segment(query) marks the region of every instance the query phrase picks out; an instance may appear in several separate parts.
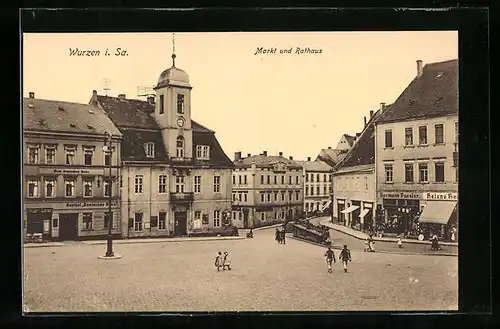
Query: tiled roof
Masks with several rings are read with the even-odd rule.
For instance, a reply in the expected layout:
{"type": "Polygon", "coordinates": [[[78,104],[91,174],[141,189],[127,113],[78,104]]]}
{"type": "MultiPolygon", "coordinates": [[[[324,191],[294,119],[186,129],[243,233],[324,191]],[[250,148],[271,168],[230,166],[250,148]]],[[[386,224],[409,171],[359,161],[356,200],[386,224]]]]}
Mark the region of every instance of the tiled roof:
{"type": "Polygon", "coordinates": [[[350,147],[351,146],[352,146],[355,140],[355,137],[347,134],[342,135],[344,136],[350,147]]]}
{"type": "Polygon", "coordinates": [[[87,104],[83,104],[52,100],[47,100],[32,98],[23,98],[23,127],[25,130],[48,131],[103,135],[107,131],[116,136],[121,136],[120,132],[110,119],[106,115],[102,110],[97,107],[87,104]]]}
{"type": "Polygon", "coordinates": [[[380,111],[377,111],[369,121],[359,137],[352,147],[348,152],[342,161],[336,166],[335,171],[340,170],[344,168],[350,167],[354,167],[366,165],[370,165],[375,163],[375,122],[378,118],[380,111]]]}
{"type": "Polygon", "coordinates": [[[412,119],[441,116],[458,113],[458,59],[448,61],[428,64],[424,66],[422,76],[415,78],[392,105],[387,108],[377,121],[378,122],[402,121],[412,119]]]}
{"type": "Polygon", "coordinates": [[[226,155],[218,141],[214,133],[208,132],[195,131],[193,134],[193,155],[196,155],[196,145],[205,145],[210,147],[210,160],[208,161],[196,159],[194,164],[204,165],[217,166],[230,167],[234,167],[234,165],[230,158],[226,155]]]}
{"type": "Polygon", "coordinates": [[[322,149],[316,160],[318,160],[326,162],[329,166],[333,167],[341,161],[345,156],[347,154],[347,150],[342,150],[334,149],[328,148],[330,149],[322,149]]]}
{"type": "Polygon", "coordinates": [[[165,161],[167,158],[167,154],[163,142],[161,131],[154,131],[131,129],[126,129],[122,128],[123,136],[121,154],[122,160],[127,161],[165,161]],[[154,142],[155,158],[147,158],[144,145],[149,142],[154,142]]]}
{"type": "Polygon", "coordinates": [[[297,168],[295,169],[301,168],[301,165],[297,162],[293,160],[288,159],[282,156],[272,156],[258,155],[254,155],[249,157],[236,161],[234,163],[236,167],[250,167],[253,163],[258,167],[271,167],[275,164],[280,162],[285,163],[288,167],[293,168],[297,168]]]}
{"type": "Polygon", "coordinates": [[[329,172],[332,168],[330,165],[325,162],[320,160],[315,160],[317,161],[295,161],[298,163],[307,171],[310,172],[329,172]]]}

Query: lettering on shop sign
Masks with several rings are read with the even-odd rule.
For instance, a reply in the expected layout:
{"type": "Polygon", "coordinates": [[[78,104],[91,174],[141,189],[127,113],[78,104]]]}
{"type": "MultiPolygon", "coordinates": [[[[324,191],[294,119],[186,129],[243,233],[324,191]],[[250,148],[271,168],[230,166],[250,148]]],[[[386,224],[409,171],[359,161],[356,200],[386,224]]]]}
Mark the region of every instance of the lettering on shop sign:
{"type": "Polygon", "coordinates": [[[458,193],[456,192],[425,192],[424,195],[424,199],[427,200],[434,200],[453,201],[458,201],[458,193]]]}
{"type": "MultiPolygon", "coordinates": [[[[109,203],[107,202],[70,202],[66,204],[66,206],[71,208],[80,207],[102,207],[109,206],[109,203]]],[[[111,205],[113,206],[117,206],[117,202],[112,202],[111,205]]]]}
{"type": "Polygon", "coordinates": [[[422,199],[422,194],[420,193],[406,192],[381,192],[381,196],[382,198],[391,199],[422,199]]]}
{"type": "Polygon", "coordinates": [[[52,208],[28,208],[26,209],[27,213],[33,214],[38,213],[52,213],[52,208]]]}
{"type": "Polygon", "coordinates": [[[87,174],[102,175],[103,173],[103,169],[62,169],[44,168],[40,168],[40,173],[43,174],[72,174],[76,175],[83,174],[87,174]]]}

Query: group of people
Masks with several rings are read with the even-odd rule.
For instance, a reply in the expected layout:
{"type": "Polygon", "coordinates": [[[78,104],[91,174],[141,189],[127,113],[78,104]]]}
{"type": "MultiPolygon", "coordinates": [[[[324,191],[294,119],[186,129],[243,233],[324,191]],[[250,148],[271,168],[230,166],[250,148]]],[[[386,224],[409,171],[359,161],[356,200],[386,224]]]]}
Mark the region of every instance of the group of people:
{"type": "Polygon", "coordinates": [[[219,251],[216,256],[214,264],[217,269],[217,271],[221,271],[221,267],[223,271],[227,269],[227,270],[231,270],[229,256],[227,251],[223,252],[225,253],[223,254],[219,251]]]}
{"type": "Polygon", "coordinates": [[[282,228],[281,230],[278,228],[276,228],[275,236],[275,240],[279,243],[277,244],[286,244],[285,235],[286,233],[285,228],[282,228]]]}
{"type": "MultiPolygon", "coordinates": [[[[343,248],[340,253],[338,258],[342,261],[344,269],[344,272],[347,273],[347,264],[352,261],[350,250],[347,247],[347,245],[344,245],[343,248]]],[[[329,274],[333,272],[332,267],[332,263],[336,263],[336,260],[335,255],[333,251],[329,245],[328,248],[324,255],[327,265],[329,274]]]]}

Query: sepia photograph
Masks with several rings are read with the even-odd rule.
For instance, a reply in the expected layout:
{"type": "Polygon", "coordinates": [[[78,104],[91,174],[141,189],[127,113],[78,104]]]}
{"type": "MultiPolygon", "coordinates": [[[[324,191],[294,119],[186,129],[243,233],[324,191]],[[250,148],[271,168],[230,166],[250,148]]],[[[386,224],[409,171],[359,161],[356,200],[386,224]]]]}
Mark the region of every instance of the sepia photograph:
{"type": "Polygon", "coordinates": [[[458,311],[459,177],[459,68],[458,31],[389,31],[309,32],[43,33],[22,33],[22,183],[22,295],[24,313],[97,312],[249,312],[458,311]]]}

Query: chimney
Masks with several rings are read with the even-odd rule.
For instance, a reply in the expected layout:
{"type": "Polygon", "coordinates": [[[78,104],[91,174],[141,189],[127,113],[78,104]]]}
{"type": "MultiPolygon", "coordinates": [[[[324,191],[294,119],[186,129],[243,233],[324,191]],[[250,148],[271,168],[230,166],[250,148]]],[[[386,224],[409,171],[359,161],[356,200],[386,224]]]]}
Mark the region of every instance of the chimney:
{"type": "Polygon", "coordinates": [[[35,97],[35,93],[33,92],[29,92],[29,98],[34,99],[35,97]]]}
{"type": "Polygon", "coordinates": [[[380,103],[380,113],[382,113],[385,109],[385,103],[381,102],[383,103],[380,103]]]}
{"type": "Polygon", "coordinates": [[[248,154],[247,155],[248,158],[252,156],[251,155],[250,153],[248,154]]]}
{"type": "Polygon", "coordinates": [[[267,151],[263,151],[262,155],[267,156],[267,151]]]}
{"type": "Polygon", "coordinates": [[[235,152],[234,156],[234,160],[237,161],[241,160],[241,152],[235,152]]]}
{"type": "Polygon", "coordinates": [[[279,156],[283,156],[283,152],[279,152],[279,156]]]}
{"type": "Polygon", "coordinates": [[[152,105],[156,104],[155,103],[155,97],[153,96],[148,96],[147,99],[148,103],[152,105]]]}
{"type": "Polygon", "coordinates": [[[289,156],[289,160],[293,160],[293,157],[291,156],[289,156]]]}
{"type": "Polygon", "coordinates": [[[423,64],[422,60],[418,60],[416,61],[417,65],[417,78],[420,78],[423,74],[423,64]]]}
{"type": "Polygon", "coordinates": [[[125,100],[126,99],[126,95],[124,94],[118,94],[118,98],[121,100],[125,100]]]}
{"type": "Polygon", "coordinates": [[[372,110],[370,110],[370,119],[373,117],[374,111],[372,110]]]}
{"type": "Polygon", "coordinates": [[[364,127],[366,127],[367,123],[367,119],[365,115],[364,117],[364,127]]]}
{"type": "Polygon", "coordinates": [[[328,149],[331,149],[331,146],[328,146],[328,149]]]}
{"type": "Polygon", "coordinates": [[[310,162],[311,161],[311,157],[307,157],[307,161],[310,162]]]}

